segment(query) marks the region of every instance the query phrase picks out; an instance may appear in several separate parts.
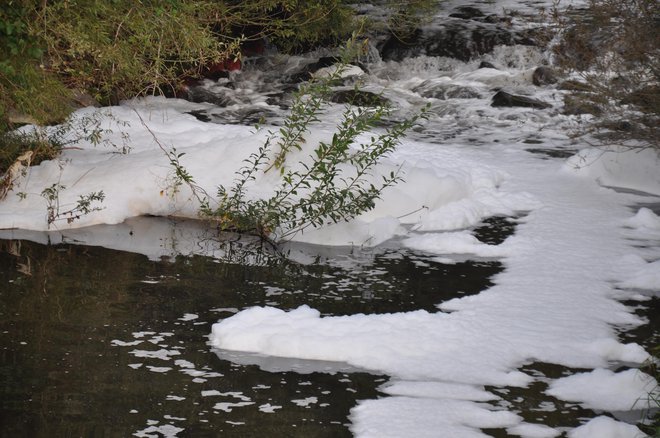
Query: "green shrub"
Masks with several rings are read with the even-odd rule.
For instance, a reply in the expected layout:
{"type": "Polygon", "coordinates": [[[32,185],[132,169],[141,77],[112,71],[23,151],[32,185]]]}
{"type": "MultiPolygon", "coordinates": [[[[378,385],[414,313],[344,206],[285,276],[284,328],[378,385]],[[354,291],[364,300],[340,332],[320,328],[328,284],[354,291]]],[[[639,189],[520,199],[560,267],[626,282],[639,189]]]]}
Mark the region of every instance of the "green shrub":
{"type": "Polygon", "coordinates": [[[48,123],[62,120],[68,113],[67,99],[69,93],[65,86],[52,75],[47,73],[39,63],[43,52],[39,41],[30,31],[31,9],[28,1],[10,1],[0,9],[0,134],[11,128],[16,122],[29,123],[48,123]]]}
{"type": "Polygon", "coordinates": [[[218,36],[211,31],[211,26],[222,9],[219,3],[209,1],[153,0],[138,3],[130,0],[72,0],[59,2],[49,2],[35,9],[35,19],[31,27],[31,32],[44,42],[48,70],[54,72],[70,87],[89,91],[100,103],[109,103],[143,94],[158,93],[164,87],[176,88],[181,78],[195,75],[204,66],[236,55],[238,41],[227,36],[218,36]]]}

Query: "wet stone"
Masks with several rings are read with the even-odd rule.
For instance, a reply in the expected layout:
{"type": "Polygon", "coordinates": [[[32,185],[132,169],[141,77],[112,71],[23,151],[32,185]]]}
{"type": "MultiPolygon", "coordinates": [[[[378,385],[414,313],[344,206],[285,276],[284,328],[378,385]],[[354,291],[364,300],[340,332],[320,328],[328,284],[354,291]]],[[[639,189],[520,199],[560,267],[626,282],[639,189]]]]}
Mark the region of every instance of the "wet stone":
{"type": "Polygon", "coordinates": [[[484,17],[485,15],[481,10],[475,7],[469,6],[463,6],[455,9],[455,12],[449,14],[449,17],[464,19],[469,20],[471,19],[484,17]]]}
{"type": "Polygon", "coordinates": [[[323,68],[329,67],[336,64],[340,63],[341,59],[337,57],[331,56],[321,57],[315,62],[310,63],[305,65],[301,70],[291,75],[288,82],[294,83],[298,83],[307,81],[311,79],[314,73],[323,68]]]}
{"type": "Polygon", "coordinates": [[[220,93],[214,92],[205,88],[201,87],[193,87],[188,90],[187,95],[181,97],[192,102],[199,103],[210,103],[216,105],[220,107],[225,107],[235,102],[230,98],[230,97],[220,93]]]}
{"type": "Polygon", "coordinates": [[[497,69],[497,67],[491,63],[487,61],[482,61],[479,66],[478,68],[480,69],[485,68],[497,69]]]}
{"type": "Polygon", "coordinates": [[[499,91],[493,96],[491,106],[496,107],[526,107],[540,109],[552,108],[551,104],[535,99],[524,96],[510,94],[504,91],[499,91]]]}
{"type": "Polygon", "coordinates": [[[558,82],[558,76],[556,71],[551,68],[545,66],[537,67],[533,73],[532,82],[537,86],[549,85],[554,84],[558,82]]]}
{"type": "Polygon", "coordinates": [[[556,149],[534,148],[526,149],[528,152],[545,156],[547,158],[565,159],[570,157],[576,154],[578,150],[562,150],[556,149]]]}
{"type": "Polygon", "coordinates": [[[190,111],[186,114],[189,114],[193,116],[198,120],[202,121],[203,122],[210,122],[213,120],[212,119],[205,110],[192,110],[194,111],[190,111]]]}
{"type": "Polygon", "coordinates": [[[467,86],[463,86],[455,84],[445,83],[438,83],[431,80],[424,82],[412,90],[424,97],[444,100],[449,99],[473,99],[482,97],[480,94],[475,88],[467,86]]]}

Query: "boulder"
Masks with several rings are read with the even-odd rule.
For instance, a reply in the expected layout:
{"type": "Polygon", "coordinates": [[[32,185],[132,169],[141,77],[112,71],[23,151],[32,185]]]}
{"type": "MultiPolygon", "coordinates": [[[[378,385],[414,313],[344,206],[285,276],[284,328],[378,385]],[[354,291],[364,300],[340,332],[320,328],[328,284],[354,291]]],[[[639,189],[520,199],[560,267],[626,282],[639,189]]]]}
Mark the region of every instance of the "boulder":
{"type": "Polygon", "coordinates": [[[480,69],[484,68],[488,68],[497,69],[493,64],[487,61],[481,61],[478,68],[480,69]]]}
{"type": "Polygon", "coordinates": [[[101,107],[100,103],[91,95],[83,90],[79,89],[73,89],[71,98],[72,100],[71,104],[74,110],[79,108],[86,107],[101,107]]]}
{"type": "Polygon", "coordinates": [[[338,63],[341,59],[331,56],[326,57],[321,57],[315,62],[310,63],[306,65],[299,71],[291,75],[289,82],[294,83],[298,83],[307,81],[311,79],[314,73],[321,69],[329,67],[338,63]]]}
{"type": "Polygon", "coordinates": [[[8,122],[12,125],[22,125],[31,124],[38,125],[39,123],[34,117],[28,114],[22,113],[14,110],[10,108],[7,112],[7,118],[8,122]]]}
{"type": "Polygon", "coordinates": [[[549,67],[544,66],[540,66],[535,69],[533,73],[532,79],[533,85],[540,86],[554,84],[558,82],[557,74],[554,70],[549,67]]]}
{"type": "Polygon", "coordinates": [[[496,107],[526,107],[540,109],[552,108],[551,104],[535,99],[524,96],[514,95],[503,91],[499,91],[493,96],[491,106],[496,107]]]}

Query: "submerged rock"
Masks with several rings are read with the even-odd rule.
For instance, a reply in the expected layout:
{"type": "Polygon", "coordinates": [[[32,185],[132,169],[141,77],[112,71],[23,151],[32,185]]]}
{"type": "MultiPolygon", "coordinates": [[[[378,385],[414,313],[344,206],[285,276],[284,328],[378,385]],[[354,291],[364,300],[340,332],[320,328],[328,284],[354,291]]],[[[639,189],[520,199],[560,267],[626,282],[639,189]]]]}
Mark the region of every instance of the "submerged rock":
{"type": "Polygon", "coordinates": [[[207,123],[212,121],[212,119],[206,110],[191,110],[193,111],[188,111],[187,114],[189,114],[193,116],[198,120],[207,123]]]}
{"type": "Polygon", "coordinates": [[[493,96],[491,106],[496,107],[527,107],[541,109],[552,108],[551,104],[535,99],[524,96],[514,95],[503,91],[499,91],[493,96]]]}
{"type": "Polygon", "coordinates": [[[481,98],[480,94],[476,89],[472,87],[443,82],[438,83],[437,81],[431,80],[427,80],[412,90],[423,97],[430,98],[434,98],[443,100],[450,99],[466,99],[481,98]]]}
{"type": "Polygon", "coordinates": [[[236,102],[230,97],[230,95],[210,90],[200,86],[188,88],[187,93],[176,96],[182,98],[183,98],[191,102],[200,103],[204,102],[213,104],[223,108],[236,102]]]}
{"type": "Polygon", "coordinates": [[[481,62],[479,65],[478,69],[489,68],[496,69],[498,68],[491,63],[487,61],[481,61],[481,62]]]}

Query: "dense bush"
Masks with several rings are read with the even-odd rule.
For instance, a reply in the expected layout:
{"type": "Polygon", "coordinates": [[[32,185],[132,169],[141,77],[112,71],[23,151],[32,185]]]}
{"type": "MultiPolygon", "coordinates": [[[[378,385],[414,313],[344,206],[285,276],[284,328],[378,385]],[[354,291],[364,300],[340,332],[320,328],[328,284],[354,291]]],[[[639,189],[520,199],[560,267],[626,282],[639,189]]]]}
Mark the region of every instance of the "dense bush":
{"type": "Polygon", "coordinates": [[[35,11],[35,21],[31,31],[44,43],[46,68],[57,75],[70,88],[85,90],[103,104],[137,95],[156,92],[162,87],[176,87],[177,80],[187,75],[194,75],[203,65],[236,55],[236,42],[227,38],[219,39],[211,32],[210,27],[219,11],[215,3],[200,1],[147,1],[138,3],[126,0],[105,1],[89,0],[50,2],[35,11]]]}
{"type": "Polygon", "coordinates": [[[291,0],[224,0],[145,0],[138,3],[132,0],[66,0],[43,2],[35,0],[9,0],[0,11],[0,133],[10,128],[10,121],[46,123],[62,120],[70,110],[70,90],[91,94],[100,103],[105,104],[147,93],[159,93],[164,88],[176,88],[183,79],[197,76],[205,66],[240,57],[240,44],[245,40],[267,37],[286,50],[328,39],[342,39],[351,32],[351,16],[341,0],[310,2],[291,0]]]}
{"type": "Polygon", "coordinates": [[[60,120],[69,112],[65,101],[69,94],[65,86],[56,77],[45,70],[41,64],[43,48],[40,40],[31,33],[30,26],[33,11],[27,1],[10,1],[0,9],[0,134],[8,129],[10,119],[23,123],[30,122],[45,123],[60,120]]]}

